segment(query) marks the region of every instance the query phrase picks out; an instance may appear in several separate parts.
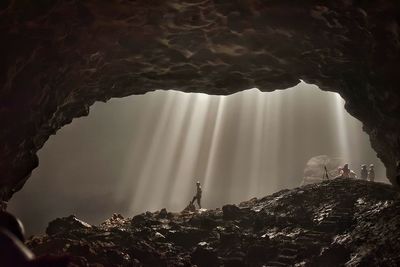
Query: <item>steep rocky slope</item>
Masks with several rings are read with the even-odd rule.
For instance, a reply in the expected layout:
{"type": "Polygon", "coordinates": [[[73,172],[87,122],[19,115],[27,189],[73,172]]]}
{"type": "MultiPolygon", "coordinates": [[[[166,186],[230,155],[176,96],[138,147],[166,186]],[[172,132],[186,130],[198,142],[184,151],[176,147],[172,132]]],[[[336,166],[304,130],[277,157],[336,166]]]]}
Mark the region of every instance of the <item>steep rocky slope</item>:
{"type": "Polygon", "coordinates": [[[373,183],[350,179],[337,179],[321,183],[282,191],[260,199],[254,199],[235,205],[225,205],[222,209],[190,211],[175,213],[168,212],[164,209],[157,212],[140,214],[131,219],[116,215],[97,226],[88,225],[73,216],[57,219],[49,224],[47,235],[32,237],[28,244],[38,255],[49,253],[59,254],[68,253],[72,255],[73,262],[79,266],[277,266],[398,266],[400,262],[400,194],[387,184],[373,183]]]}
{"type": "Polygon", "coordinates": [[[316,84],[322,89],[339,92],[345,99],[348,112],[363,122],[365,131],[370,135],[372,145],[386,166],[389,178],[396,185],[394,177],[396,160],[400,159],[400,94],[398,89],[400,61],[399,16],[400,5],[398,0],[377,0],[373,1],[351,0],[300,1],[282,0],[171,0],[167,1],[89,0],[39,0],[35,1],[5,0],[0,5],[0,160],[0,199],[8,200],[15,191],[20,189],[38,163],[36,154],[50,135],[76,117],[88,114],[89,108],[95,101],[106,101],[111,98],[143,93],[158,89],[168,89],[224,95],[255,87],[263,91],[288,88],[298,83],[299,79],[316,84]]]}

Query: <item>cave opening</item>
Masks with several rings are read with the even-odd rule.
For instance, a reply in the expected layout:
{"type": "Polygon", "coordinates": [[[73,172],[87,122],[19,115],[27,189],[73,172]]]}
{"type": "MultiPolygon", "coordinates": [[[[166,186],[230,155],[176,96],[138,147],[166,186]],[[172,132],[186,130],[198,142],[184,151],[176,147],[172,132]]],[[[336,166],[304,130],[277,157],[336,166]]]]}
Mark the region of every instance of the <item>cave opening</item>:
{"type": "Polygon", "coordinates": [[[377,173],[377,181],[386,182],[385,168],[372,149],[367,134],[362,131],[362,123],[345,112],[343,99],[336,93],[322,91],[316,86],[302,82],[295,87],[266,93],[253,89],[227,96],[215,96],[174,91],[157,91],[141,95],[112,100],[108,103],[95,103],[88,117],[76,119],[49,139],[43,149],[39,152],[40,164],[22,190],[14,195],[9,204],[9,209],[27,223],[29,233],[42,232],[49,221],[57,217],[75,214],[88,222],[97,224],[113,213],[120,213],[129,216],[149,210],[154,211],[163,208],[175,211],[182,210],[195,192],[194,184],[198,179],[203,185],[203,205],[207,208],[216,208],[228,203],[238,203],[254,197],[262,197],[280,190],[299,186],[303,178],[303,170],[307,160],[316,155],[326,155],[343,158],[358,173],[362,163],[375,164],[377,173]]]}

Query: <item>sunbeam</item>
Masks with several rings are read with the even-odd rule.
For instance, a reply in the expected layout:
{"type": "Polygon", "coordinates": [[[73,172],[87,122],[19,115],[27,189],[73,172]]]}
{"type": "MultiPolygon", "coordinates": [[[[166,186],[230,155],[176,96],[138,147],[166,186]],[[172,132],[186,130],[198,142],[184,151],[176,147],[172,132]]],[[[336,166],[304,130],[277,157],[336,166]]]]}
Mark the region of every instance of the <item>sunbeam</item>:
{"type": "Polygon", "coordinates": [[[344,101],[339,94],[335,94],[336,107],[335,109],[336,119],[335,117],[336,122],[338,139],[340,150],[341,155],[340,156],[346,159],[350,159],[350,152],[348,135],[348,131],[346,131],[345,113],[344,106],[344,101]]]}
{"type": "Polygon", "coordinates": [[[177,167],[171,178],[171,184],[164,192],[164,203],[169,203],[173,206],[178,206],[182,204],[181,196],[186,196],[186,199],[189,199],[196,177],[199,177],[196,172],[200,152],[202,143],[201,142],[206,128],[205,125],[207,122],[207,113],[210,105],[209,96],[200,94],[195,96],[195,100],[193,104],[193,112],[191,112],[186,134],[182,139],[180,146],[181,152],[176,161],[177,167]]]}
{"type": "Polygon", "coordinates": [[[43,223],[61,212],[63,208],[51,206],[53,202],[64,203],[64,211],[77,214],[91,222],[98,222],[114,211],[129,215],[166,208],[173,211],[183,210],[196,192],[195,182],[200,180],[203,190],[202,205],[207,208],[214,208],[227,203],[235,203],[254,197],[261,197],[285,188],[297,187],[302,181],[304,166],[310,158],[320,154],[344,158],[357,172],[359,164],[374,163],[377,167],[377,179],[385,182],[385,169],[377,158],[368,141],[368,137],[362,130],[361,123],[349,115],[344,109],[344,102],[338,94],[320,91],[316,86],[302,82],[293,88],[265,93],[255,88],[229,96],[212,96],[201,94],[189,94],[173,91],[158,91],[144,95],[112,100],[105,104],[95,104],[89,117],[75,120],[71,125],[65,127],[51,139],[40,153],[41,165],[21,192],[17,194],[10,206],[17,209],[19,199],[28,199],[34,197],[32,193],[41,194],[42,198],[28,211],[43,215],[43,223]],[[50,186],[62,193],[55,195],[45,191],[36,181],[50,186]],[[74,186],[74,190],[66,190],[70,186],[74,186]]]}

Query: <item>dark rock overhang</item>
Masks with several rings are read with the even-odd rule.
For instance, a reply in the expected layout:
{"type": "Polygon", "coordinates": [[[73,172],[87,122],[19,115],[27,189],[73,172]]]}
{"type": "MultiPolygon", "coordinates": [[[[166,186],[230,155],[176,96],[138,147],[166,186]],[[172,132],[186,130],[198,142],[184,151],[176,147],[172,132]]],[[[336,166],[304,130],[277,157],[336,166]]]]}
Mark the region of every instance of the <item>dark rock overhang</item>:
{"type": "Polygon", "coordinates": [[[263,91],[288,88],[298,83],[300,79],[319,86],[323,90],[339,92],[346,101],[345,109],[352,115],[362,121],[364,130],[369,134],[372,146],[387,168],[390,181],[395,182],[395,165],[400,156],[400,93],[397,87],[399,83],[399,35],[400,3],[395,0],[368,1],[350,0],[313,1],[221,0],[150,1],[52,0],[30,1],[3,1],[0,7],[0,30],[2,38],[0,45],[0,174],[0,199],[7,200],[22,186],[38,163],[36,153],[50,136],[74,118],[87,115],[90,106],[96,101],[106,101],[111,98],[144,93],[158,89],[172,89],[181,91],[225,95],[255,87],[263,91]]]}

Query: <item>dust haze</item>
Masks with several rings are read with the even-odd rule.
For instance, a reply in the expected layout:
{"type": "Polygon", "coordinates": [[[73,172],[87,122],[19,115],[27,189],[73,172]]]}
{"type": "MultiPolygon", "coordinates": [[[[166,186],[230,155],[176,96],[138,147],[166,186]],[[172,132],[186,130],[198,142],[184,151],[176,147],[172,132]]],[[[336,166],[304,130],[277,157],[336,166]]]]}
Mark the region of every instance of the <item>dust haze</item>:
{"type": "Polygon", "coordinates": [[[181,211],[195,194],[195,181],[200,180],[203,188],[202,205],[206,208],[216,208],[228,203],[237,203],[255,197],[261,197],[285,188],[298,187],[302,181],[304,165],[312,156],[327,155],[344,158],[358,174],[360,164],[376,164],[377,181],[387,182],[384,167],[372,149],[367,134],[362,131],[362,124],[344,110],[344,101],[335,93],[321,91],[315,86],[302,83],[292,89],[264,93],[254,89],[227,96],[212,96],[201,94],[189,94],[173,91],[157,91],[143,95],[111,100],[107,103],[96,103],[91,109],[88,117],[75,119],[71,124],[64,127],[51,137],[39,153],[40,164],[22,190],[15,194],[9,205],[9,209],[23,220],[29,234],[43,232],[48,222],[57,217],[73,214],[90,223],[99,223],[114,213],[121,213],[125,216],[131,216],[148,210],[153,211],[164,207],[171,211],[181,211]]]}

